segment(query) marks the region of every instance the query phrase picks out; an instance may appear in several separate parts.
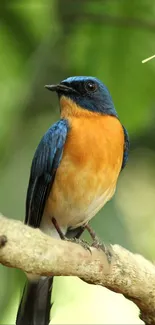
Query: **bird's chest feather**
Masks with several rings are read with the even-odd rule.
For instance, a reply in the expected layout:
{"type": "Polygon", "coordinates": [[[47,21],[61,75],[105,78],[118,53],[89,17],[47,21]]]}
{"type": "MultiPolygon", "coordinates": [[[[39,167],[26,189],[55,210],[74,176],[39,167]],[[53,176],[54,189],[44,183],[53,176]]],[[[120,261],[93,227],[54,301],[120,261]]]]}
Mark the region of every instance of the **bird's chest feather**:
{"type": "Polygon", "coordinates": [[[96,116],[95,118],[91,117],[87,118],[71,118],[69,121],[71,127],[67,139],[64,149],[62,160],[56,174],[55,180],[47,204],[48,208],[62,224],[61,216],[63,213],[63,221],[65,225],[65,214],[70,222],[70,227],[84,222],[82,220],[90,219],[112,196],[115,190],[117,179],[121,168],[123,156],[124,138],[123,130],[121,124],[115,117],[109,116],[96,116]]]}

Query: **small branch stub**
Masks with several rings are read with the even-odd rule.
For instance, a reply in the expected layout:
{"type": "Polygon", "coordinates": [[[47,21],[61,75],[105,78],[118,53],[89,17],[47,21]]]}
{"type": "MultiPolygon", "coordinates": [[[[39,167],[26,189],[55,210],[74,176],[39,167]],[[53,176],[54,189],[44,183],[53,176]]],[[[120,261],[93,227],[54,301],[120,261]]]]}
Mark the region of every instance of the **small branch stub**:
{"type": "Polygon", "coordinates": [[[0,238],[0,248],[4,247],[7,241],[7,237],[5,235],[1,235],[0,238]]]}

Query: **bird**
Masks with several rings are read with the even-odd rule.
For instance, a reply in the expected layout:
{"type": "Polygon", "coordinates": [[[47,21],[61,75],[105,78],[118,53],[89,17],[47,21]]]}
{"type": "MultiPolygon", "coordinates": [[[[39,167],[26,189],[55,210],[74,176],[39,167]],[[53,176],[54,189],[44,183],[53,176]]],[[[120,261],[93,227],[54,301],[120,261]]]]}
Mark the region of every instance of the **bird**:
{"type": "MultiPolygon", "coordinates": [[[[25,223],[34,228],[39,228],[45,233],[51,236],[60,237],[53,221],[54,219],[62,233],[71,237],[78,237],[88,223],[97,213],[114,195],[118,178],[121,171],[127,163],[130,143],[127,130],[119,120],[112,98],[108,89],[100,80],[95,77],[87,76],[76,76],[74,77],[69,77],[57,84],[50,84],[45,86],[48,90],[57,93],[60,107],[60,119],[48,129],[40,141],[33,158],[31,168],[26,200],[26,210],[25,223]]],[[[16,325],[47,325],[49,322],[49,317],[51,307],[50,302],[52,287],[52,278],[41,278],[27,273],[28,279],[19,307],[16,320],[16,325]]]]}

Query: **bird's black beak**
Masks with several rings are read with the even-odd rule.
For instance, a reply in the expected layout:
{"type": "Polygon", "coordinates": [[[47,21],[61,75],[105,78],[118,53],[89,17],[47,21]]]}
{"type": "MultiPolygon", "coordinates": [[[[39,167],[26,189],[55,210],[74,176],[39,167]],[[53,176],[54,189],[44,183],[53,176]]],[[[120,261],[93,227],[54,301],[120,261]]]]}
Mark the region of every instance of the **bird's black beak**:
{"type": "Polygon", "coordinates": [[[58,84],[56,85],[45,85],[45,89],[46,88],[51,91],[56,91],[58,93],[67,93],[65,94],[70,93],[77,93],[77,91],[70,87],[66,85],[62,84],[58,84]]]}

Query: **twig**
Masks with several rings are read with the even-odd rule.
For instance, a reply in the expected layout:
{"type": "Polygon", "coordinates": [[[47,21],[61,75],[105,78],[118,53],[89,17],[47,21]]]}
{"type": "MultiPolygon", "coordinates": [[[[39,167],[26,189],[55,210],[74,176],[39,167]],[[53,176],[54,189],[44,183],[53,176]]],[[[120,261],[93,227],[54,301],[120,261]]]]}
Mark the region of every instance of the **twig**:
{"type": "Polygon", "coordinates": [[[146,59],[142,60],[142,63],[145,63],[153,59],[154,57],[155,59],[155,55],[152,56],[146,59]]]}

